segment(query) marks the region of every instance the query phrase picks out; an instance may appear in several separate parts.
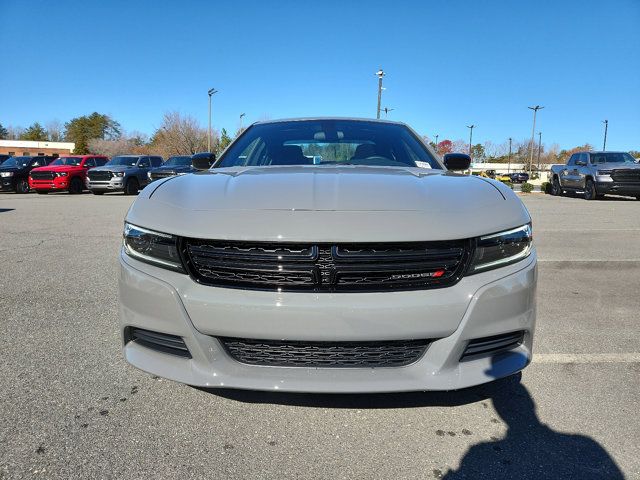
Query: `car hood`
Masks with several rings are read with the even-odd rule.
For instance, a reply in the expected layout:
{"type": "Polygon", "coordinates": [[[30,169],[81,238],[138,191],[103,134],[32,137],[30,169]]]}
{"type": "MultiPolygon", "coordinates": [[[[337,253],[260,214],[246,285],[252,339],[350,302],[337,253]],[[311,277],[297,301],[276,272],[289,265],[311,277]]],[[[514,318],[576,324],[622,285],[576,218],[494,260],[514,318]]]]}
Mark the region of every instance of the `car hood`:
{"type": "Polygon", "coordinates": [[[31,170],[33,172],[46,171],[63,172],[67,172],[74,171],[83,170],[83,167],[78,166],[62,165],[57,165],[55,166],[47,166],[37,167],[31,170]]]}
{"type": "Polygon", "coordinates": [[[101,171],[120,172],[136,168],[138,167],[132,166],[123,166],[119,165],[115,166],[109,166],[105,165],[105,166],[93,168],[91,171],[101,171]]]}
{"type": "Polygon", "coordinates": [[[168,166],[164,167],[163,166],[152,169],[151,172],[164,172],[187,173],[191,172],[196,171],[192,166],[168,166]]]}
{"type": "Polygon", "coordinates": [[[497,181],[433,170],[387,167],[316,167],[251,167],[218,169],[169,179],[146,189],[130,209],[126,220],[137,225],[170,233],[192,237],[249,240],[312,241],[382,241],[439,240],[471,237],[521,225],[530,221],[526,208],[513,192],[497,181]]]}

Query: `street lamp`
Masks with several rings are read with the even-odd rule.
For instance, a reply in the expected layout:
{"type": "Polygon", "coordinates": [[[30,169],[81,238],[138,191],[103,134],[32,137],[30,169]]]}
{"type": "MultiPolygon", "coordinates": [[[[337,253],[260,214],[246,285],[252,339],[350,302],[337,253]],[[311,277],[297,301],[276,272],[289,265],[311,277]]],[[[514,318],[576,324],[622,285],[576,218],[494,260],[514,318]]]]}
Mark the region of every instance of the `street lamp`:
{"type": "Polygon", "coordinates": [[[212,130],[212,97],[215,93],[219,93],[218,92],[215,88],[212,88],[208,90],[209,103],[209,111],[208,134],[208,152],[211,152],[212,130]]]}
{"type": "Polygon", "coordinates": [[[393,111],[395,109],[386,107],[383,109],[385,113],[385,118],[387,118],[389,112],[393,111]]]}
{"type": "Polygon", "coordinates": [[[470,129],[469,152],[469,155],[472,159],[472,136],[473,128],[475,128],[477,126],[473,124],[466,127],[470,129]]]}
{"type": "Polygon", "coordinates": [[[377,119],[380,119],[381,103],[381,97],[383,88],[382,86],[383,78],[385,74],[381,67],[375,74],[378,78],[378,87],[377,108],[377,119]]]}
{"type": "Polygon", "coordinates": [[[529,172],[529,176],[531,176],[532,170],[533,150],[535,130],[536,119],[537,111],[544,108],[544,107],[537,105],[533,107],[526,107],[534,111],[533,119],[533,123],[531,139],[530,144],[530,151],[529,172]]]}
{"type": "Polygon", "coordinates": [[[508,173],[510,173],[511,158],[512,148],[512,139],[511,137],[507,140],[509,140],[509,144],[508,163],[508,173]]]}
{"type": "Polygon", "coordinates": [[[603,148],[603,152],[606,151],[607,129],[608,131],[608,120],[603,120],[605,121],[601,122],[605,124],[604,139],[603,148]]]}
{"type": "Polygon", "coordinates": [[[435,148],[437,154],[438,152],[438,140],[439,136],[437,133],[435,136],[435,148]]]}
{"type": "Polygon", "coordinates": [[[540,163],[541,145],[541,137],[542,133],[540,132],[538,132],[539,138],[538,148],[537,159],[537,163],[538,175],[540,175],[540,163]]]}
{"type": "Polygon", "coordinates": [[[245,115],[245,113],[241,113],[239,117],[240,125],[240,132],[242,132],[243,128],[243,118],[245,115]]]}

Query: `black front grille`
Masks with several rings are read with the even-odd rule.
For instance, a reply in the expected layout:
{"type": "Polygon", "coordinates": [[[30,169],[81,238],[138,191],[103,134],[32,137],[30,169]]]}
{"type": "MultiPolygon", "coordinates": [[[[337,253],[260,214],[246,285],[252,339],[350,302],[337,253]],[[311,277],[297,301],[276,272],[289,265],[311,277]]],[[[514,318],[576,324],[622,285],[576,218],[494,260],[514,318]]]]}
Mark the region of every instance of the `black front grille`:
{"type": "Polygon", "coordinates": [[[469,241],[448,241],[377,244],[297,244],[218,241],[195,239],[182,239],[180,248],[190,273],[195,280],[206,285],[250,289],[314,291],[378,291],[424,289],[446,287],[454,284],[461,278],[470,255],[471,245],[469,241]]]}
{"type": "Polygon", "coordinates": [[[53,180],[56,176],[56,174],[52,171],[32,171],[30,174],[31,178],[35,180],[53,180]]]}
{"type": "Polygon", "coordinates": [[[424,353],[429,344],[429,340],[407,340],[356,342],[318,342],[262,340],[219,337],[226,351],[236,360],[242,363],[261,366],[322,368],[354,368],[399,367],[408,365],[417,361],[424,353]]]}
{"type": "Polygon", "coordinates": [[[134,342],[146,347],[154,350],[187,358],[191,358],[191,355],[182,338],[183,337],[133,327],[126,327],[125,332],[125,344],[129,342],[134,342]]]}
{"type": "Polygon", "coordinates": [[[475,339],[469,342],[460,360],[462,360],[480,356],[495,355],[494,354],[510,350],[522,344],[524,337],[524,331],[518,331],[510,333],[475,339]]]}
{"type": "Polygon", "coordinates": [[[165,178],[173,176],[177,175],[176,174],[175,172],[167,171],[160,171],[158,172],[152,172],[151,171],[150,176],[152,180],[156,180],[161,178],[165,178]]]}
{"type": "Polygon", "coordinates": [[[613,181],[623,183],[640,183],[640,169],[614,169],[612,172],[611,177],[613,181]]]}
{"type": "Polygon", "coordinates": [[[108,171],[100,171],[90,170],[87,174],[88,177],[90,181],[110,181],[112,177],[112,172],[108,171]]]}

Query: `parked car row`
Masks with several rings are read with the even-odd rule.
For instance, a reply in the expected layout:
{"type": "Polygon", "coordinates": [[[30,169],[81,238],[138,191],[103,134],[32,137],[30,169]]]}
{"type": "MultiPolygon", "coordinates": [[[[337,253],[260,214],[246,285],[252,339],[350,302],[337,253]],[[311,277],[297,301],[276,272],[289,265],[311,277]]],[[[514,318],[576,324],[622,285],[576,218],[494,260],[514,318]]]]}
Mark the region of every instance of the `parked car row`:
{"type": "Polygon", "coordinates": [[[112,191],[121,191],[128,195],[134,195],[142,188],[152,181],[174,175],[181,175],[195,170],[191,165],[191,156],[172,156],[165,162],[161,156],[143,155],[121,155],[110,158],[99,155],[66,155],[61,157],[47,156],[15,156],[4,159],[0,164],[0,190],[26,193],[32,190],[40,194],[61,191],[67,191],[72,194],[77,194],[86,189],[97,195],[112,191]]]}

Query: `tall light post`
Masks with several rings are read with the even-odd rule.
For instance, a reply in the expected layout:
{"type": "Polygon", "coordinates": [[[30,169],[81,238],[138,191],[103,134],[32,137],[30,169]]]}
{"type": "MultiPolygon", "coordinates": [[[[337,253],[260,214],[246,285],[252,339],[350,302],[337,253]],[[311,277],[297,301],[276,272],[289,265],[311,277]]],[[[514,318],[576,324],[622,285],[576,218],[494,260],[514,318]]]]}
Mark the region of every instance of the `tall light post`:
{"type": "Polygon", "coordinates": [[[219,93],[218,92],[215,88],[212,88],[208,90],[209,103],[209,110],[208,133],[208,152],[211,152],[212,130],[212,97],[215,93],[219,93]]]}
{"type": "Polygon", "coordinates": [[[512,139],[511,137],[507,140],[509,140],[509,144],[508,163],[508,173],[510,173],[511,156],[512,152],[512,139]]]}
{"type": "Polygon", "coordinates": [[[533,110],[534,114],[533,115],[533,122],[532,133],[530,143],[530,149],[529,170],[529,175],[530,177],[532,172],[533,150],[534,140],[536,119],[537,111],[544,108],[545,107],[537,105],[533,107],[527,107],[532,110],[533,110]]]}
{"type": "Polygon", "coordinates": [[[245,115],[245,113],[241,113],[239,117],[240,127],[240,132],[242,132],[243,128],[243,118],[245,115]]]}
{"type": "Polygon", "coordinates": [[[435,136],[435,148],[437,154],[438,152],[438,140],[439,136],[437,133],[435,136]]]}
{"type": "Polygon", "coordinates": [[[469,152],[469,155],[473,161],[472,154],[472,138],[473,128],[475,128],[477,126],[473,124],[466,127],[470,129],[469,152]]]}
{"type": "Polygon", "coordinates": [[[377,107],[377,119],[380,119],[381,105],[381,98],[383,87],[382,88],[383,79],[384,75],[385,77],[385,72],[384,72],[381,67],[375,74],[378,78],[378,86],[377,107]]]}
{"type": "Polygon", "coordinates": [[[608,131],[608,120],[605,119],[602,123],[604,123],[605,127],[604,136],[603,151],[606,151],[607,129],[608,131]]]}
{"type": "Polygon", "coordinates": [[[540,175],[540,164],[541,146],[541,137],[542,133],[540,132],[538,132],[539,138],[538,146],[537,159],[537,165],[538,175],[540,175]]]}

